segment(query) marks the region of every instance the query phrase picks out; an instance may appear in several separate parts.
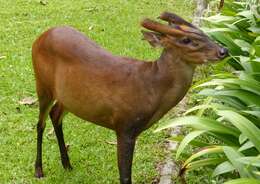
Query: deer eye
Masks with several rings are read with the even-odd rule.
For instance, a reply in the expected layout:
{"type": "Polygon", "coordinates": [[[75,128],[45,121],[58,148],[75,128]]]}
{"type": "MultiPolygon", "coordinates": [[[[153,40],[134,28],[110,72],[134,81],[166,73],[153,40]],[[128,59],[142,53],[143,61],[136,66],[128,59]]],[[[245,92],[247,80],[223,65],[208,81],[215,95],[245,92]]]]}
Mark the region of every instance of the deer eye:
{"type": "Polygon", "coordinates": [[[182,39],[179,41],[183,44],[187,44],[186,45],[191,43],[192,41],[190,38],[186,37],[182,39]]]}

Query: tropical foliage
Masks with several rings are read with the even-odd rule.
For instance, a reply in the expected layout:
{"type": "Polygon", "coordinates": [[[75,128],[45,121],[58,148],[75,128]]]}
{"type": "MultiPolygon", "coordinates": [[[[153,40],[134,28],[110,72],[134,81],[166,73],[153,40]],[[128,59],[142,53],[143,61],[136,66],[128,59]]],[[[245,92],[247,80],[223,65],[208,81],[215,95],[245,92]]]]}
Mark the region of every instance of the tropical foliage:
{"type": "Polygon", "coordinates": [[[260,6],[256,3],[252,3],[232,1],[225,1],[225,4],[220,14],[205,18],[207,27],[204,29],[209,35],[229,49],[230,57],[226,60],[233,70],[227,70],[210,77],[206,82],[194,86],[194,90],[199,90],[199,94],[198,98],[205,97],[202,103],[190,109],[186,112],[184,117],[174,119],[167,124],[159,128],[157,131],[182,125],[191,128],[191,132],[184,137],[174,137],[173,140],[179,140],[180,144],[175,156],[178,159],[188,145],[196,147],[198,151],[185,160],[181,168],[180,175],[183,175],[187,171],[210,165],[214,165],[213,177],[229,173],[234,177],[240,176],[242,179],[228,181],[227,184],[246,183],[259,183],[260,175],[260,76],[260,6]],[[207,139],[198,139],[202,136],[207,137],[207,139]],[[189,116],[192,113],[198,113],[195,115],[189,116]]]}

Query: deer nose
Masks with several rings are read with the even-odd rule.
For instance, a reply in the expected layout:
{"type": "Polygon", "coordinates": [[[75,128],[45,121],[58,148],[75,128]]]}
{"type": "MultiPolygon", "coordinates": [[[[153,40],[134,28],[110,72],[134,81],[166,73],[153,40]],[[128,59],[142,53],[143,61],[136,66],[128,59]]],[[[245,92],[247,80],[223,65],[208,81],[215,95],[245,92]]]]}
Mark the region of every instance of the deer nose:
{"type": "Polygon", "coordinates": [[[219,50],[218,54],[219,58],[223,59],[224,58],[228,55],[228,49],[226,48],[221,47],[219,50]]]}

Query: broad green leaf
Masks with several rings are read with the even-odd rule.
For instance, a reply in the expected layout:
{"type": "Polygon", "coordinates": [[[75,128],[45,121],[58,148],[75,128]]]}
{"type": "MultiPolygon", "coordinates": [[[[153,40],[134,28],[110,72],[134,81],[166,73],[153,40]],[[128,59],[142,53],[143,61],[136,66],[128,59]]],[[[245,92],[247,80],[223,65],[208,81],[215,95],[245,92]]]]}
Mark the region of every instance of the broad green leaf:
{"type": "Polygon", "coordinates": [[[214,96],[216,99],[228,106],[228,105],[232,107],[232,108],[236,108],[238,110],[242,110],[246,108],[248,108],[238,99],[233,97],[225,96],[214,96]]]}
{"type": "Polygon", "coordinates": [[[189,170],[189,171],[202,167],[210,165],[216,165],[220,163],[221,163],[227,159],[224,158],[206,158],[208,159],[197,160],[199,161],[190,162],[190,163],[186,165],[185,170],[189,170]]]}
{"type": "Polygon", "coordinates": [[[223,150],[225,154],[234,167],[239,173],[241,177],[251,177],[253,174],[248,171],[244,166],[244,165],[236,160],[239,158],[243,157],[245,156],[241,153],[240,153],[233,148],[232,147],[224,146],[223,145],[223,150]]]}
{"type": "Polygon", "coordinates": [[[178,159],[180,155],[188,144],[197,137],[206,132],[207,131],[194,131],[192,132],[185,136],[185,137],[181,142],[177,150],[176,155],[176,159],[178,159]]]}
{"type": "Polygon", "coordinates": [[[238,56],[234,56],[233,59],[235,59],[239,64],[240,62],[240,64],[243,68],[245,71],[250,71],[251,73],[252,70],[250,65],[249,64],[250,58],[247,56],[240,55],[238,56]]]}
{"type": "Polygon", "coordinates": [[[208,21],[212,23],[217,23],[222,22],[220,23],[225,22],[230,22],[235,20],[235,18],[231,16],[225,16],[218,14],[217,15],[208,17],[206,18],[204,18],[202,19],[208,21]]]}
{"type": "Polygon", "coordinates": [[[245,17],[249,19],[252,19],[253,17],[252,11],[250,10],[244,10],[246,11],[242,11],[236,14],[244,17],[245,17]]]}
{"type": "Polygon", "coordinates": [[[220,32],[230,32],[235,31],[229,28],[212,28],[214,29],[210,28],[202,28],[203,31],[207,33],[220,32]]]}
{"type": "Polygon", "coordinates": [[[222,11],[221,10],[222,14],[224,10],[228,10],[233,12],[235,13],[230,15],[234,16],[240,11],[242,10],[240,9],[245,9],[244,6],[245,8],[244,2],[238,2],[231,0],[225,0],[225,4],[222,11]]]}
{"type": "Polygon", "coordinates": [[[254,116],[260,119],[260,111],[242,111],[242,112],[253,115],[254,116]]]}
{"type": "Polygon", "coordinates": [[[243,151],[254,147],[254,144],[250,141],[248,141],[240,147],[238,151],[241,152],[243,151]]]}
{"type": "Polygon", "coordinates": [[[241,47],[241,50],[248,52],[249,52],[252,46],[250,46],[252,45],[247,42],[243,40],[239,39],[235,39],[234,42],[241,47]]]}
{"type": "Polygon", "coordinates": [[[231,107],[220,104],[214,103],[210,103],[212,104],[209,104],[205,105],[207,104],[199,105],[195,106],[187,110],[183,115],[186,115],[198,110],[205,109],[212,109],[216,111],[217,110],[237,110],[231,107]]]}
{"type": "Polygon", "coordinates": [[[239,72],[239,78],[243,80],[248,80],[254,82],[256,82],[256,86],[257,84],[259,87],[260,83],[260,78],[259,80],[256,78],[260,76],[260,72],[257,72],[247,73],[243,71],[244,72],[239,72]]]}
{"type": "Polygon", "coordinates": [[[228,47],[229,51],[232,55],[244,55],[244,52],[241,50],[240,46],[236,44],[232,38],[228,35],[224,34],[220,32],[214,32],[209,34],[211,35],[211,36],[223,44],[228,47]]]}
{"type": "MultiPolygon", "coordinates": [[[[206,109],[202,109],[198,110],[197,114],[196,115],[196,116],[201,117],[204,113],[206,109]]],[[[208,99],[207,97],[204,103],[206,104],[204,105],[209,105],[212,101],[212,97],[208,97],[208,99]]]]}
{"type": "Polygon", "coordinates": [[[215,91],[210,90],[206,89],[208,90],[202,90],[200,93],[200,94],[208,96],[210,95],[213,96],[228,96],[232,97],[237,98],[240,100],[248,106],[256,106],[260,107],[260,99],[259,95],[257,95],[248,91],[240,89],[232,90],[213,90],[215,91]]]}
{"type": "Polygon", "coordinates": [[[197,87],[212,86],[220,85],[227,86],[227,84],[235,84],[243,89],[247,90],[254,93],[258,95],[260,95],[260,83],[257,81],[251,78],[250,81],[248,77],[246,79],[244,75],[244,79],[233,78],[223,79],[214,79],[208,82],[206,82],[197,86],[197,87]]]}
{"type": "Polygon", "coordinates": [[[232,33],[227,33],[230,34],[235,40],[236,38],[241,39],[247,41],[248,43],[252,43],[254,41],[255,37],[256,36],[253,36],[249,35],[246,29],[244,29],[250,26],[250,24],[248,24],[248,20],[246,18],[244,19],[240,19],[237,21],[231,24],[225,24],[225,26],[233,30],[232,33]],[[241,26],[242,24],[243,26],[241,26]],[[242,27],[242,29],[240,28],[242,27]]]}
{"type": "Polygon", "coordinates": [[[184,117],[176,118],[171,121],[165,125],[162,126],[156,129],[155,132],[156,132],[160,131],[164,129],[171,128],[178,126],[184,125],[189,126],[198,130],[202,130],[209,131],[217,132],[225,134],[229,134],[234,136],[237,137],[239,136],[239,132],[235,129],[224,125],[216,121],[209,118],[200,117],[192,116],[188,116],[184,117]]]}
{"type": "Polygon", "coordinates": [[[224,145],[235,146],[240,146],[238,139],[238,137],[235,137],[229,134],[225,134],[217,133],[209,131],[209,132],[206,133],[214,137],[215,139],[216,137],[216,140],[222,141],[224,145]]]}
{"type": "Polygon", "coordinates": [[[213,177],[223,174],[234,171],[235,169],[232,164],[229,163],[231,162],[226,161],[218,165],[215,169],[213,173],[213,177]]]}
{"type": "Polygon", "coordinates": [[[247,165],[252,165],[253,166],[260,167],[260,157],[258,157],[260,156],[256,157],[250,156],[252,157],[242,157],[237,159],[237,161],[247,165]]]}
{"type": "Polygon", "coordinates": [[[226,73],[222,72],[224,73],[219,73],[211,76],[214,78],[216,77],[217,78],[223,79],[230,78],[234,78],[237,76],[232,73],[226,73]]]}
{"type": "MultiPolygon", "coordinates": [[[[212,146],[212,142],[211,144],[207,143],[197,140],[192,140],[189,144],[196,147],[201,147],[212,146]]],[[[176,136],[174,136],[169,138],[170,140],[180,142],[184,139],[184,136],[180,135],[176,136]]]]}
{"type": "MultiPolygon", "coordinates": [[[[251,60],[255,62],[260,62],[260,57],[257,57],[253,59],[251,60]]],[[[260,53],[259,52],[259,54],[260,54],[260,53]]]]}
{"type": "Polygon", "coordinates": [[[249,140],[248,139],[244,134],[240,134],[239,139],[239,143],[242,144],[247,141],[245,140],[249,140]]]}
{"type": "Polygon", "coordinates": [[[249,63],[252,69],[252,72],[260,72],[260,62],[256,60],[251,60],[250,63],[249,63]]]}
{"type": "Polygon", "coordinates": [[[260,177],[260,171],[253,171],[253,172],[255,175],[260,177]]]}
{"type": "Polygon", "coordinates": [[[230,122],[242,132],[254,145],[257,149],[259,152],[260,150],[260,129],[256,126],[253,123],[243,116],[235,112],[226,110],[227,111],[219,111],[218,114],[223,117],[230,122]]]}
{"type": "Polygon", "coordinates": [[[234,79],[232,78],[228,78],[230,79],[214,79],[210,81],[203,83],[197,86],[198,87],[213,86],[221,85],[225,85],[227,82],[227,84],[229,83],[233,83],[234,79]]]}
{"type": "Polygon", "coordinates": [[[230,180],[230,181],[223,183],[226,184],[260,184],[260,181],[255,179],[250,179],[242,178],[240,179],[230,180]]]}
{"type": "Polygon", "coordinates": [[[255,38],[254,43],[255,44],[259,44],[260,46],[260,36],[259,36],[255,38]]]}
{"type": "Polygon", "coordinates": [[[203,109],[214,109],[214,106],[210,105],[199,105],[195,106],[187,110],[183,115],[186,115],[198,110],[203,109]]]}
{"type": "Polygon", "coordinates": [[[204,148],[200,151],[190,156],[184,163],[182,167],[183,168],[187,168],[185,167],[195,159],[202,156],[210,154],[223,153],[223,147],[221,146],[211,146],[213,147],[208,147],[204,148]]]}
{"type": "Polygon", "coordinates": [[[253,76],[248,74],[244,72],[240,72],[239,74],[239,78],[243,81],[245,81],[249,83],[248,85],[244,83],[242,84],[240,84],[248,88],[255,89],[253,90],[249,90],[251,91],[257,93],[255,94],[259,94],[260,93],[255,91],[260,90],[260,82],[256,80],[255,80],[253,76]]]}
{"type": "Polygon", "coordinates": [[[256,36],[259,36],[260,32],[260,27],[252,26],[249,28],[248,27],[249,30],[256,34],[256,36]]]}

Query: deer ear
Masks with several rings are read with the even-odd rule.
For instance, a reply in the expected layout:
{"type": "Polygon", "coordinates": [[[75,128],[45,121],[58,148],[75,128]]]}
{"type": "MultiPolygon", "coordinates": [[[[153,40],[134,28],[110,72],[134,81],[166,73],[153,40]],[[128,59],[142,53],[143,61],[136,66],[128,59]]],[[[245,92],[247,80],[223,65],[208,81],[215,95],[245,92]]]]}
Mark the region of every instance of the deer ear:
{"type": "Polygon", "coordinates": [[[151,46],[156,47],[162,47],[162,39],[163,35],[159,33],[144,31],[142,31],[144,37],[143,39],[148,41],[149,42],[151,46]]]}

